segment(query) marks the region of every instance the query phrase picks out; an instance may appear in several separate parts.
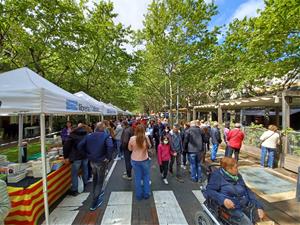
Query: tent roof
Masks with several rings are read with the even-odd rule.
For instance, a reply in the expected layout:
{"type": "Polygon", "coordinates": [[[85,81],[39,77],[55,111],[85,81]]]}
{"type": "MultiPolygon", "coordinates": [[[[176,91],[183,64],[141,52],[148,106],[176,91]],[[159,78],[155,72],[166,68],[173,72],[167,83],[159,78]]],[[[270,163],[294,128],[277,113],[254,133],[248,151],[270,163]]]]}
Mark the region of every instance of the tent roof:
{"type": "Polygon", "coordinates": [[[112,107],[107,104],[97,100],[89,95],[82,91],[75,93],[76,96],[83,99],[96,105],[100,108],[102,114],[105,115],[117,115],[117,113],[116,109],[112,107]]]}
{"type": "Polygon", "coordinates": [[[17,69],[0,74],[0,114],[18,114],[16,113],[35,114],[45,113],[48,114],[88,114],[99,113],[99,109],[91,107],[86,101],[79,98],[52,83],[26,67],[17,69]]]}
{"type": "Polygon", "coordinates": [[[120,114],[125,115],[126,113],[126,112],[114,105],[110,103],[108,105],[116,109],[118,114],[120,114]]]}

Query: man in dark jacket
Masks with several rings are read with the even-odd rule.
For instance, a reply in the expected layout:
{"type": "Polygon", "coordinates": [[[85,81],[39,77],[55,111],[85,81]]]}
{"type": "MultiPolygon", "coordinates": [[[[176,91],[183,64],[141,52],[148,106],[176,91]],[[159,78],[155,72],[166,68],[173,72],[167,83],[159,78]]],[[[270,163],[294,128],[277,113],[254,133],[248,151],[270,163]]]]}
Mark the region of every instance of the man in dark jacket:
{"type": "Polygon", "coordinates": [[[202,132],[200,128],[196,126],[196,122],[195,121],[191,121],[190,125],[191,125],[189,129],[187,130],[184,142],[184,146],[187,146],[188,154],[189,154],[189,158],[191,173],[191,180],[195,182],[202,182],[201,167],[201,160],[203,156],[203,147],[202,136],[202,132]]]}
{"type": "Polygon", "coordinates": [[[132,127],[130,127],[127,121],[123,121],[124,130],[123,131],[121,138],[121,146],[124,153],[124,157],[125,161],[126,172],[122,177],[127,180],[132,180],[131,171],[132,171],[131,160],[131,155],[132,151],[129,151],[128,148],[128,144],[131,137],[132,135],[133,137],[133,131],[132,127]]]}
{"type": "Polygon", "coordinates": [[[212,129],[211,130],[211,136],[212,146],[213,144],[211,154],[211,160],[214,161],[216,160],[216,157],[219,145],[222,141],[219,127],[217,126],[219,126],[217,122],[215,122],[212,129]]]}
{"type": "Polygon", "coordinates": [[[104,191],[102,191],[103,184],[108,163],[111,160],[114,146],[113,145],[112,138],[105,130],[105,126],[103,122],[99,122],[96,127],[95,132],[87,136],[79,143],[78,147],[81,151],[85,152],[88,159],[92,168],[93,178],[93,201],[90,210],[93,211],[97,209],[102,203],[104,199],[104,191]]]}
{"type": "Polygon", "coordinates": [[[70,194],[74,196],[78,195],[78,173],[81,166],[82,169],[82,175],[84,185],[86,186],[88,182],[88,160],[86,156],[83,152],[79,151],[77,147],[78,143],[86,136],[88,132],[88,128],[86,125],[80,124],[79,124],[77,128],[73,130],[64,142],[63,151],[65,162],[67,165],[70,161],[72,163],[71,172],[72,183],[71,190],[70,194]]]}

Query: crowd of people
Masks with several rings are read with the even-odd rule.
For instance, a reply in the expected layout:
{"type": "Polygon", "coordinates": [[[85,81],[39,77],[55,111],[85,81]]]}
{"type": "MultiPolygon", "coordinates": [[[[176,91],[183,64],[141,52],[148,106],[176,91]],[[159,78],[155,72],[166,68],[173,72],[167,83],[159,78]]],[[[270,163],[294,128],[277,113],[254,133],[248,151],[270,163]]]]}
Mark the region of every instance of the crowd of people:
{"type": "MultiPolygon", "coordinates": [[[[192,121],[188,123],[174,124],[171,128],[168,119],[133,118],[114,121],[109,121],[105,120],[96,124],[94,130],[81,122],[74,129],[69,121],[62,133],[64,158],[66,163],[72,163],[72,180],[71,195],[78,195],[78,172],[81,167],[84,186],[89,182],[93,182],[93,192],[92,190],[93,201],[90,210],[95,210],[102,204],[104,197],[103,183],[108,167],[108,163],[112,160],[120,160],[124,159],[125,164],[124,169],[123,179],[130,181],[134,179],[135,195],[136,199],[140,200],[149,198],[151,194],[151,179],[150,177],[151,163],[158,163],[160,170],[160,175],[164,184],[168,185],[168,174],[174,175],[178,182],[184,182],[183,175],[183,171],[189,166],[190,181],[203,183],[202,169],[205,161],[215,162],[217,159],[217,152],[222,141],[220,128],[217,122],[212,123],[212,127],[208,122],[201,120],[192,121]],[[209,151],[210,153],[210,158],[207,157],[209,151]],[[150,161],[156,158],[157,161],[150,161]],[[156,157],[153,157],[155,152],[156,157]]],[[[225,157],[234,160],[237,165],[239,158],[239,154],[245,135],[241,129],[241,125],[237,122],[231,130],[230,126],[227,122],[223,131],[223,139],[225,143],[225,157]]],[[[275,128],[270,126],[269,131],[261,136],[263,153],[262,164],[267,152],[271,154],[272,149],[271,140],[278,141],[275,128]]],[[[272,154],[268,162],[268,166],[273,167],[272,154]]],[[[222,203],[227,207],[229,203],[222,203]]],[[[211,186],[213,179],[208,185],[211,186]]],[[[237,179],[235,174],[233,179],[237,179]]]]}

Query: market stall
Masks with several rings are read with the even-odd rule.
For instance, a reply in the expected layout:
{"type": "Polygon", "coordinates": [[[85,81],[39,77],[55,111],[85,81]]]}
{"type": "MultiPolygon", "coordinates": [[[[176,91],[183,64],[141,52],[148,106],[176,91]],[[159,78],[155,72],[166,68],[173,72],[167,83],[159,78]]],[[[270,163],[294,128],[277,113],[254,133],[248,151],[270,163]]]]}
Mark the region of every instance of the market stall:
{"type": "MultiPolygon", "coordinates": [[[[38,218],[42,215],[44,211],[43,190],[43,182],[44,181],[40,180],[26,188],[20,187],[16,187],[8,186],[8,191],[12,206],[12,209],[9,214],[5,221],[5,224],[19,225],[25,225],[23,224],[32,225],[37,224],[38,218]]],[[[70,188],[71,182],[71,174],[70,165],[64,165],[59,169],[51,173],[47,176],[48,192],[48,202],[50,206],[58,199],[70,188]]]]}
{"type": "MultiPolygon", "coordinates": [[[[40,115],[41,160],[42,182],[40,180],[40,185],[43,184],[43,191],[35,194],[41,198],[42,203],[44,199],[44,208],[34,209],[35,210],[42,210],[36,217],[38,218],[45,209],[45,220],[47,225],[49,224],[49,212],[48,203],[53,203],[53,197],[50,196],[51,191],[47,189],[52,185],[47,184],[47,165],[45,145],[45,115],[57,115],[80,114],[92,114],[96,115],[101,113],[101,109],[92,103],[78,97],[64,90],[40,76],[34,72],[27,68],[21,68],[0,74],[0,115],[19,115],[19,146],[22,146],[23,115],[40,115]],[[48,199],[48,193],[49,195],[49,202],[48,199]]],[[[24,215],[31,215],[30,211],[24,214],[21,210],[14,213],[9,215],[8,221],[24,221],[24,215]]],[[[26,204],[27,199],[25,195],[25,201],[20,202],[26,204]]],[[[36,223],[36,218],[30,221],[36,223]]],[[[21,194],[24,192],[16,192],[21,194]]],[[[23,198],[22,194],[19,198],[23,198]]],[[[12,201],[15,201],[12,196],[12,201]]],[[[12,209],[13,213],[15,208],[12,209]]]]}

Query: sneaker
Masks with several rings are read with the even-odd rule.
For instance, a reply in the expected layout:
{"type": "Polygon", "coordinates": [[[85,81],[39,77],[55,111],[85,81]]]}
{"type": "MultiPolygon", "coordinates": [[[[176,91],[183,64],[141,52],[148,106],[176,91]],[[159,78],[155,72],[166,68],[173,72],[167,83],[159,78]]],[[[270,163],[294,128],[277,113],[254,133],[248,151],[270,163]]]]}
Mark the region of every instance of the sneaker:
{"type": "Polygon", "coordinates": [[[186,170],[186,166],[185,165],[181,165],[181,168],[185,170],[186,170]]]}
{"type": "Polygon", "coordinates": [[[88,183],[94,182],[93,181],[93,177],[90,177],[88,181],[88,183]]]}
{"type": "Polygon", "coordinates": [[[123,174],[122,177],[124,179],[131,181],[132,179],[132,177],[128,177],[126,174],[123,174]]]}
{"type": "Polygon", "coordinates": [[[184,183],[184,180],[180,177],[176,177],[176,180],[181,183],[184,183]]]}
{"type": "Polygon", "coordinates": [[[93,202],[90,208],[90,211],[94,211],[98,208],[100,207],[103,202],[104,198],[103,200],[103,197],[99,197],[96,201],[93,202]]]}
{"type": "Polygon", "coordinates": [[[163,179],[163,182],[167,185],[168,184],[168,180],[167,179],[163,179]]]}

